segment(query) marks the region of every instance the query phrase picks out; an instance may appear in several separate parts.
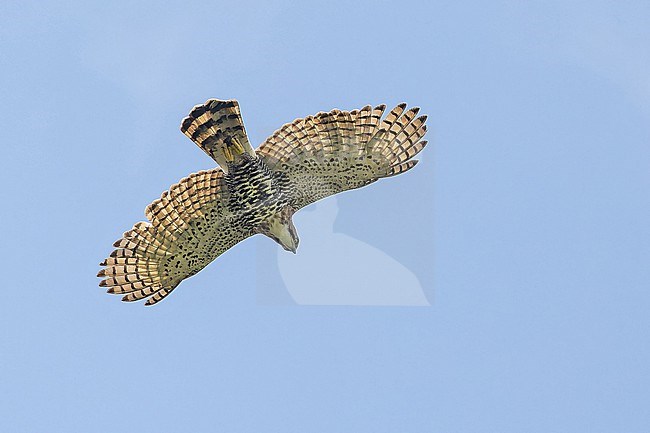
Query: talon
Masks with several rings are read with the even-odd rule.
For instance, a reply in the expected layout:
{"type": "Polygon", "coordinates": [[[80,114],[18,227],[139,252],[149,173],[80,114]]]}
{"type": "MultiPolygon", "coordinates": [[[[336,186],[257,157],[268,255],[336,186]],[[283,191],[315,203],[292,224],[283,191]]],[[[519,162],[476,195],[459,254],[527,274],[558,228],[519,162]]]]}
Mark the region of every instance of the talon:
{"type": "Polygon", "coordinates": [[[234,158],[232,153],[227,145],[223,147],[223,151],[226,159],[228,162],[233,162],[234,160],[234,158]]]}
{"type": "Polygon", "coordinates": [[[246,151],[245,150],[243,146],[236,137],[233,137],[232,140],[232,146],[234,147],[236,154],[242,154],[246,151]]]}

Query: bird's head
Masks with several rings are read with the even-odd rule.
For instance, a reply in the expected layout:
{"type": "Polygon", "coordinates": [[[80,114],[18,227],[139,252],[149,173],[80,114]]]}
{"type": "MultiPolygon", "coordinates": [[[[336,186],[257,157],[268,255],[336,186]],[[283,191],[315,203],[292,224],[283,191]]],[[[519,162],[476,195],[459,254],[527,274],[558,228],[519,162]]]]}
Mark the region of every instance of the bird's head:
{"type": "Polygon", "coordinates": [[[269,218],[263,223],[260,226],[260,232],[274,240],[284,248],[285,250],[293,252],[295,255],[298,246],[299,240],[292,218],[294,211],[291,207],[287,206],[269,218]]]}

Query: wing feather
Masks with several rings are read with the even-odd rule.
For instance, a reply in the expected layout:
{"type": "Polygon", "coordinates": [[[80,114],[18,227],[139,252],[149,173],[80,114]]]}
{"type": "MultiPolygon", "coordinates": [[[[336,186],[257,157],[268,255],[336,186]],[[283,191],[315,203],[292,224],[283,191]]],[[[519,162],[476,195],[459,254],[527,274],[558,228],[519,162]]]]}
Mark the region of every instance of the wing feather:
{"type": "Polygon", "coordinates": [[[426,146],[427,142],[422,139],[426,133],[426,116],[417,117],[420,108],[406,109],[405,103],[396,106],[382,119],[386,106],[381,104],[373,108],[368,105],[360,109],[351,111],[334,110],[299,119],[284,125],[266,140],[256,151],[272,170],[282,173],[288,179],[293,196],[292,205],[296,210],[327,196],[367,185],[381,178],[397,175],[412,169],[418,161],[411,159],[426,146]]]}
{"type": "Polygon", "coordinates": [[[150,222],[139,222],[114,244],[116,248],[106,260],[99,265],[104,267],[97,275],[104,278],[99,285],[108,288],[108,292],[123,295],[122,301],[130,302],[148,298],[145,305],[152,305],[159,302],[175,289],[182,280],[195,274],[224,252],[253,233],[243,228],[236,215],[229,210],[227,189],[221,169],[214,169],[193,174],[174,185],[159,198],[146,208],[145,213],[150,222]]]}

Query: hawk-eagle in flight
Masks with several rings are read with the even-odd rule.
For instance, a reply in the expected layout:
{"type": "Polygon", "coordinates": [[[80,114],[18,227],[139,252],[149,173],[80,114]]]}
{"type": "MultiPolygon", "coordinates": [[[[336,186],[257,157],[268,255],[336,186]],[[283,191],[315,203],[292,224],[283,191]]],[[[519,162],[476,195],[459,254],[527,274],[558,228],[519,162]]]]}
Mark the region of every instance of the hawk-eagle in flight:
{"type": "Polygon", "coordinates": [[[379,179],[400,174],[414,167],[418,160],[411,159],[425,147],[426,116],[417,117],[419,108],[406,109],[406,104],[397,105],[382,119],[385,106],[366,106],[358,110],[322,112],[285,124],[256,149],[252,148],[245,131],[237,100],[210,99],[204,104],[196,106],[181,123],[181,131],[220,165],[216,168],[192,174],[178,182],[145,209],[145,215],[150,222],[138,222],[114,244],[115,250],[100,264],[103,268],[97,275],[102,278],[99,286],[108,287],[108,293],[123,295],[122,301],[135,301],[148,298],[145,305],[152,305],[162,300],[178,286],[181,281],[195,274],[227,250],[252,235],[261,233],[273,239],[285,249],[295,253],[298,246],[298,238],[291,216],[300,209],[327,196],[367,185],[379,179]]]}

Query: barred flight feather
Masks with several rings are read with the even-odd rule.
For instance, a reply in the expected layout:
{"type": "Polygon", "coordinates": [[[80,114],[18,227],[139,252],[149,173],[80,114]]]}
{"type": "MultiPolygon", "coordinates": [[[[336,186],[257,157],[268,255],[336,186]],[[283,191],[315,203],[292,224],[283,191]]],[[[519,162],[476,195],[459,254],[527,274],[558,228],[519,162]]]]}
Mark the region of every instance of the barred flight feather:
{"type": "Polygon", "coordinates": [[[292,206],[298,209],[330,195],[370,184],[381,178],[393,176],[405,172],[416,165],[406,163],[426,146],[426,141],[419,141],[426,134],[426,116],[415,117],[420,112],[418,107],[406,111],[406,104],[402,103],[393,108],[382,121],[386,105],[380,105],[373,108],[366,106],[359,110],[343,111],[336,109],[327,113],[323,112],[284,125],[263,143],[256,151],[272,170],[283,173],[289,180],[292,190],[292,206]]]}

